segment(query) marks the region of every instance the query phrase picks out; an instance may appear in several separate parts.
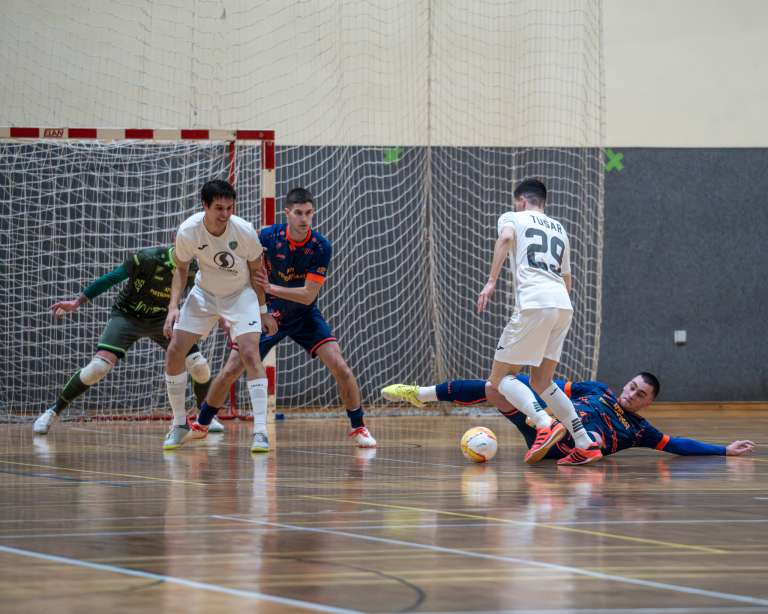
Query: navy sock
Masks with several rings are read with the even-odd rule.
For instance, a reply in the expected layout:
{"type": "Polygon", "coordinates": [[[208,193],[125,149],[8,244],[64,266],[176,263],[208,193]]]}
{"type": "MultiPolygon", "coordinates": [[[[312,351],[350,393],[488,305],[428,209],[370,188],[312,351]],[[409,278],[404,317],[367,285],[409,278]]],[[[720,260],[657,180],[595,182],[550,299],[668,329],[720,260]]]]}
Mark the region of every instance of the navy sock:
{"type": "Polygon", "coordinates": [[[359,428],[364,426],[364,413],[361,407],[359,407],[353,410],[347,410],[347,414],[350,420],[351,426],[354,429],[359,428]]]}
{"type": "Polygon", "coordinates": [[[200,411],[197,420],[198,424],[205,426],[208,426],[216,415],[218,411],[218,408],[212,407],[204,400],[200,407],[200,411]]]}
{"type": "Polygon", "coordinates": [[[436,392],[438,400],[456,402],[462,404],[475,404],[485,402],[486,398],[485,388],[486,380],[453,380],[436,386],[436,392]]]}

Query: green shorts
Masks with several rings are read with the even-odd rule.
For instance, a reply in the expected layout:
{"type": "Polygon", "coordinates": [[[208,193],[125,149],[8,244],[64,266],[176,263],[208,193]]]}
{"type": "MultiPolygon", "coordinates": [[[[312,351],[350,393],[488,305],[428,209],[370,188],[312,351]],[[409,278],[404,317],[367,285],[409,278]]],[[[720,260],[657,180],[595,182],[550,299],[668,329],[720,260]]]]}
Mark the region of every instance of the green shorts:
{"type": "MultiPolygon", "coordinates": [[[[104,329],[97,345],[97,350],[106,350],[116,355],[120,359],[124,358],[127,352],[136,341],[143,338],[149,338],[165,350],[171,341],[163,335],[164,320],[144,320],[132,317],[117,311],[113,311],[104,329]]],[[[200,351],[196,343],[190,350],[189,354],[200,351]]]]}

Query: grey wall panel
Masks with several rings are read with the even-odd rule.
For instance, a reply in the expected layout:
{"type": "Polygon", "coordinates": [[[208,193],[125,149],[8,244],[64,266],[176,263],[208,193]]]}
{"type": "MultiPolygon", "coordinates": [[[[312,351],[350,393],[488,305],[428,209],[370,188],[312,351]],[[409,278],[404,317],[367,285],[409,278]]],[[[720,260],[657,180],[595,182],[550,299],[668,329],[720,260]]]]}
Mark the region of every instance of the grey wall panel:
{"type": "Polygon", "coordinates": [[[768,400],[768,371],[765,347],[768,330],[765,261],[768,220],[768,149],[625,149],[624,170],[608,172],[606,182],[603,312],[599,377],[618,387],[639,368],[655,372],[662,381],[662,401],[724,400],[768,400]],[[683,347],[673,345],[673,330],[687,329],[688,341],[683,347]]]}

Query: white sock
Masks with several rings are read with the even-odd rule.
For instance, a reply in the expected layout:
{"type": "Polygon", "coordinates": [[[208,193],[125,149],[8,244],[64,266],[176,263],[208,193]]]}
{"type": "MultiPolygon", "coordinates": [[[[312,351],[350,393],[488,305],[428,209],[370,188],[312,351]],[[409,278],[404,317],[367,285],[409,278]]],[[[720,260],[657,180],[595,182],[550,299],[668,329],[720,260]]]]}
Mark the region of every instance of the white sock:
{"type": "Polygon", "coordinates": [[[438,400],[437,397],[436,386],[430,386],[428,387],[419,387],[417,394],[418,399],[423,402],[434,402],[438,400]]]}
{"type": "Polygon", "coordinates": [[[265,377],[257,379],[247,380],[247,386],[252,409],[253,419],[253,426],[254,432],[260,431],[266,432],[267,407],[268,401],[268,381],[265,377]]]}
{"type": "Polygon", "coordinates": [[[187,372],[185,371],[177,375],[173,375],[165,374],[165,379],[168,397],[173,414],[173,425],[178,426],[185,425],[187,421],[186,410],[186,404],[187,372]]]}
{"type": "Polygon", "coordinates": [[[581,420],[578,415],[572,402],[558,386],[553,382],[549,389],[544,391],[541,396],[553,413],[568,430],[571,434],[574,440],[576,447],[584,449],[590,446],[593,442],[584,428],[581,420]]]}
{"type": "Polygon", "coordinates": [[[498,388],[503,396],[520,411],[533,421],[537,428],[546,428],[550,426],[552,422],[551,418],[538,402],[530,388],[521,382],[515,376],[506,376],[501,381],[498,388]]]}

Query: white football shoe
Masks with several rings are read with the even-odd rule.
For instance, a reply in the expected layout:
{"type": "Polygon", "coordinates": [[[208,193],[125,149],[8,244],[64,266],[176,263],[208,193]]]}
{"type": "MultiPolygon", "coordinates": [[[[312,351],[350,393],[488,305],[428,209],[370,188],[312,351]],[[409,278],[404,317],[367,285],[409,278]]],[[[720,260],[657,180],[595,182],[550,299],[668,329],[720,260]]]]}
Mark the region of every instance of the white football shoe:
{"type": "Polygon", "coordinates": [[[163,450],[172,450],[176,449],[182,445],[187,434],[189,433],[190,429],[188,425],[174,425],[172,424],[165,438],[163,445],[163,450]]]}
{"type": "Polygon", "coordinates": [[[35,421],[33,425],[33,433],[40,435],[44,435],[48,433],[53,423],[58,417],[52,406],[51,406],[42,413],[35,421]]]}
{"type": "Polygon", "coordinates": [[[352,438],[356,446],[360,448],[376,448],[377,443],[366,427],[362,426],[354,429],[347,435],[352,438]]]}
{"type": "Polygon", "coordinates": [[[265,453],[269,452],[269,441],[267,433],[263,431],[254,431],[253,436],[251,448],[251,453],[265,453]]]}
{"type": "Polygon", "coordinates": [[[209,426],[208,433],[223,433],[225,429],[222,423],[218,420],[216,416],[214,416],[209,426]]]}

